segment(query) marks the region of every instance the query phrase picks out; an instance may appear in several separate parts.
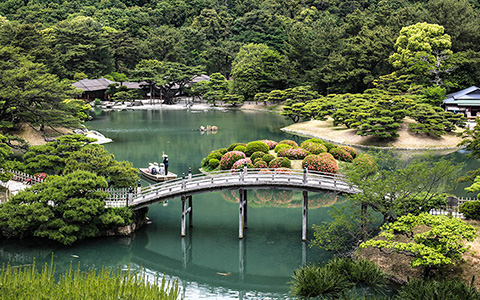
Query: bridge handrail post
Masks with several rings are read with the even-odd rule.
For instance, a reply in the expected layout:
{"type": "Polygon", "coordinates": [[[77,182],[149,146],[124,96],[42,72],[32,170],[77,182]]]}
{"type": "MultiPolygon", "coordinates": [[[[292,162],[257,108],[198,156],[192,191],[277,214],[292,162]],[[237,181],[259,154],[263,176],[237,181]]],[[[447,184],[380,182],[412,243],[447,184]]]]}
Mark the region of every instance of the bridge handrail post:
{"type": "Polygon", "coordinates": [[[245,161],[244,166],[244,175],[247,175],[247,164],[245,161]]]}
{"type": "Polygon", "coordinates": [[[305,163],[303,171],[303,184],[307,184],[307,178],[308,174],[307,163],[305,163]]]}
{"type": "Polygon", "coordinates": [[[191,181],[192,179],[192,171],[191,167],[189,167],[188,176],[188,181],[191,181]]]}
{"type": "Polygon", "coordinates": [[[240,181],[243,182],[244,181],[244,177],[243,170],[244,169],[240,168],[240,174],[239,172],[240,181]]]}
{"type": "Polygon", "coordinates": [[[185,178],[185,173],[182,173],[182,190],[185,190],[186,185],[185,178]]]}
{"type": "Polygon", "coordinates": [[[141,181],[139,180],[137,184],[137,188],[136,192],[137,196],[141,195],[142,194],[141,185],[141,181]]]}
{"type": "Polygon", "coordinates": [[[133,201],[133,188],[131,185],[128,190],[128,192],[126,202],[126,206],[128,207],[133,201]]]}

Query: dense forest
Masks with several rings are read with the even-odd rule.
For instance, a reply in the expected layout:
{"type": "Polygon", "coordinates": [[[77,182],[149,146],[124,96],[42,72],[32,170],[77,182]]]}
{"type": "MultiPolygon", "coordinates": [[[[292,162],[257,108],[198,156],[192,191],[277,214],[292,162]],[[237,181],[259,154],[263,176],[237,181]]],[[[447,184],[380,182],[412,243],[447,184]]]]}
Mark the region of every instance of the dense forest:
{"type": "Polygon", "coordinates": [[[35,63],[41,63],[49,73],[55,74],[61,79],[97,78],[113,72],[123,73],[130,79],[139,79],[138,64],[152,61],[171,62],[173,67],[192,67],[206,74],[220,73],[237,81],[232,88],[249,100],[257,93],[303,85],[308,85],[323,95],[335,93],[357,93],[373,87],[374,80],[398,70],[391,57],[398,49],[396,42],[402,28],[419,23],[438,24],[451,39],[448,55],[449,69],[445,72],[443,84],[448,88],[460,89],[477,84],[480,77],[480,3],[476,0],[432,0],[428,1],[372,0],[347,1],[343,0],[223,0],[100,0],[8,0],[0,2],[0,46],[4,49],[9,46],[15,47],[13,51],[35,63]]]}

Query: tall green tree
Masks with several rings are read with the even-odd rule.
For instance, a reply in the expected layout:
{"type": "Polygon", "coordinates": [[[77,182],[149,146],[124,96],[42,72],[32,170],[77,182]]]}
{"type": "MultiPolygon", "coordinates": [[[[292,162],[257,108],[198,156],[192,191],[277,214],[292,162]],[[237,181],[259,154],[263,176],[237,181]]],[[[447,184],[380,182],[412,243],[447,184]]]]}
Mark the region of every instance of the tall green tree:
{"type": "Polygon", "coordinates": [[[80,120],[78,116],[79,111],[75,111],[75,107],[69,106],[65,100],[74,96],[77,92],[70,83],[59,80],[57,76],[48,73],[45,66],[42,64],[31,62],[15,48],[9,47],[0,47],[0,127],[7,128],[12,128],[18,126],[22,123],[26,123],[32,126],[39,126],[42,131],[45,126],[54,127],[62,126],[69,127],[78,126],[80,120]]]}
{"type": "Polygon", "coordinates": [[[71,20],[64,20],[55,25],[49,36],[49,43],[55,53],[53,65],[54,73],[63,78],[73,78],[74,74],[78,72],[83,72],[91,78],[97,78],[104,74],[107,74],[113,71],[113,63],[112,54],[109,49],[105,39],[101,24],[89,17],[79,16],[71,20]]]}
{"type": "Polygon", "coordinates": [[[395,44],[395,53],[389,57],[389,61],[395,68],[400,70],[405,74],[415,74],[417,83],[429,83],[424,78],[429,78],[437,85],[443,85],[442,78],[443,73],[451,72],[453,67],[450,62],[453,53],[451,50],[452,43],[449,35],[444,33],[444,27],[436,24],[419,23],[402,28],[395,44]]]}
{"type": "Polygon", "coordinates": [[[246,100],[252,100],[257,92],[267,92],[274,89],[285,89],[288,69],[286,58],[276,51],[271,49],[267,45],[261,44],[249,44],[242,47],[236,57],[232,65],[232,76],[234,80],[234,92],[244,96],[246,100]]]}

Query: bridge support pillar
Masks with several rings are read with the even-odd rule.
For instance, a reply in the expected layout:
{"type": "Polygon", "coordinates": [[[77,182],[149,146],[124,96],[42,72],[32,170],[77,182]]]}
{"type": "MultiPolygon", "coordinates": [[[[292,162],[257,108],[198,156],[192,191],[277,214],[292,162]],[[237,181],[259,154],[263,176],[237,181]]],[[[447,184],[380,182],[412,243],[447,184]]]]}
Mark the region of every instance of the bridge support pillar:
{"type": "Polygon", "coordinates": [[[188,203],[190,211],[189,212],[189,227],[193,227],[193,204],[192,197],[194,197],[190,195],[188,198],[188,203]]]}
{"type": "Polygon", "coordinates": [[[187,206],[187,198],[184,194],[181,197],[182,206],[181,227],[181,236],[184,237],[186,236],[186,217],[187,213],[189,215],[189,219],[190,227],[194,226],[193,225],[193,218],[192,211],[193,207],[192,206],[192,196],[188,196],[188,209],[187,206]]]}
{"type": "Polygon", "coordinates": [[[302,226],[302,241],[306,241],[307,240],[307,236],[308,218],[308,191],[304,190],[303,193],[303,207],[302,226]]]}
{"type": "Polygon", "coordinates": [[[244,228],[248,228],[247,221],[247,208],[248,204],[247,197],[247,190],[244,190],[244,201],[243,199],[244,203],[243,202],[244,210],[244,228]]]}
{"type": "Polygon", "coordinates": [[[186,236],[186,219],[185,221],[186,213],[186,197],[182,195],[181,197],[182,207],[181,225],[181,236],[184,237],[186,236]]]}
{"type": "Polygon", "coordinates": [[[245,190],[243,189],[239,189],[239,195],[240,193],[239,202],[239,239],[243,239],[244,233],[244,196],[245,190]]]}

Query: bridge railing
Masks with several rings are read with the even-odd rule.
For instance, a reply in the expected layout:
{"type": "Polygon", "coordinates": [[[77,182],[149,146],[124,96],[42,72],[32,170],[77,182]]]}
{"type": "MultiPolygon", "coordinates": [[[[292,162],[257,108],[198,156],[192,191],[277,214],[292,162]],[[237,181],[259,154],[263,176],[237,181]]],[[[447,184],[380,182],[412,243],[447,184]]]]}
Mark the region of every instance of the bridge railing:
{"type": "MultiPolygon", "coordinates": [[[[303,169],[292,169],[280,168],[282,169],[252,168],[246,169],[245,168],[234,170],[224,170],[212,172],[205,174],[189,174],[175,180],[168,181],[151,185],[142,189],[141,194],[144,195],[158,192],[160,190],[164,192],[183,190],[187,188],[192,188],[201,184],[213,186],[229,183],[243,182],[254,183],[254,181],[267,181],[272,182],[276,181],[289,182],[294,182],[300,184],[321,184],[322,182],[329,181],[334,185],[338,184],[348,190],[349,186],[344,175],[312,171],[303,169]]],[[[136,195],[140,197],[141,195],[136,195]]]]}

